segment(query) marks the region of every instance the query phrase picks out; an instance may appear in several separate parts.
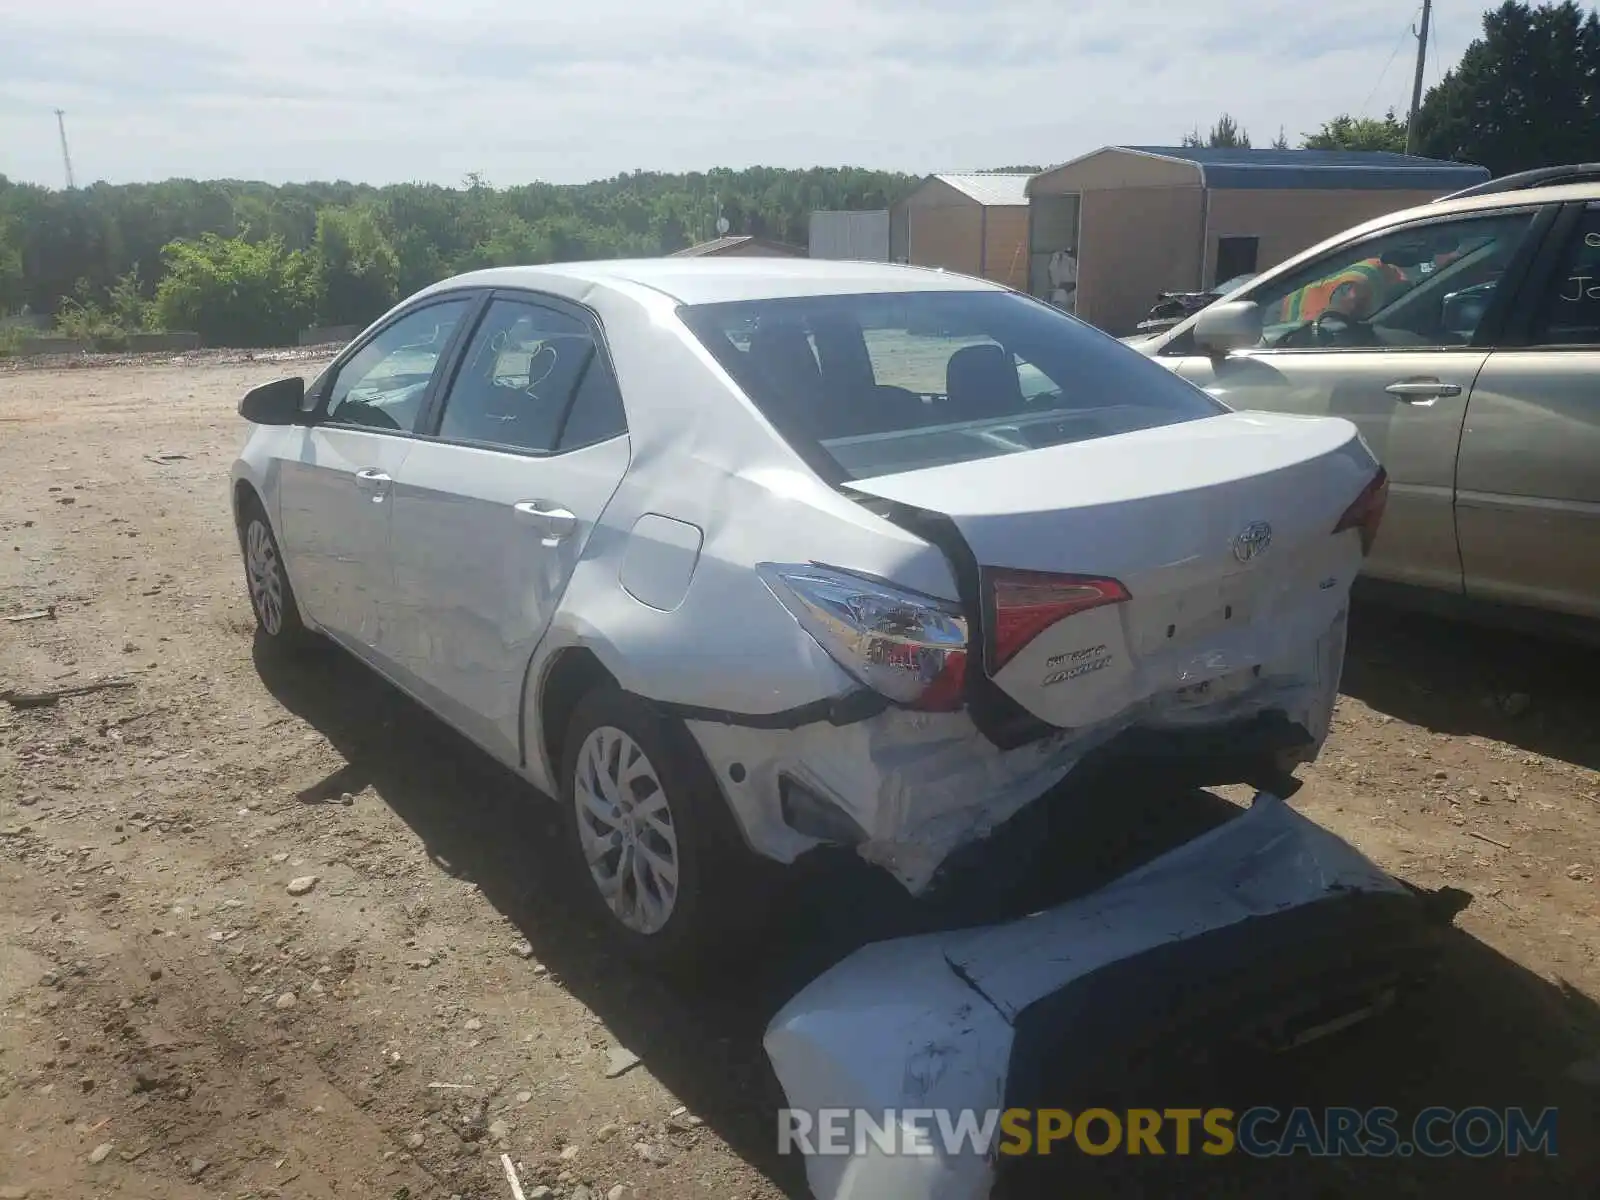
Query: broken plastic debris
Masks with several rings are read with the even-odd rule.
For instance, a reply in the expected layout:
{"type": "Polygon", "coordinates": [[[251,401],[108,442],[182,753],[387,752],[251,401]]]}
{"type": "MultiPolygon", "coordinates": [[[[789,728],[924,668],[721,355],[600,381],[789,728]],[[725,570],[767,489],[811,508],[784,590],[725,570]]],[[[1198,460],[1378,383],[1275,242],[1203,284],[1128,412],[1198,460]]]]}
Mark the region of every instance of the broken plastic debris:
{"type": "Polygon", "coordinates": [[[605,1074],[607,1078],[617,1078],[636,1066],[641,1061],[638,1055],[625,1047],[618,1047],[611,1048],[607,1053],[605,1074]]]}

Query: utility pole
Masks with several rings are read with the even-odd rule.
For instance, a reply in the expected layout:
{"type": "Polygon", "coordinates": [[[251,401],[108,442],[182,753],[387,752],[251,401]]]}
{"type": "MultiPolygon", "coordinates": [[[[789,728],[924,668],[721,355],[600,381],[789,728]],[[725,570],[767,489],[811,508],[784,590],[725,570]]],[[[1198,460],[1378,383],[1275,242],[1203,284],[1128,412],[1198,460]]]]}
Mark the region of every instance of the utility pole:
{"type": "Polygon", "coordinates": [[[54,110],[58,121],[58,128],[66,180],[66,188],[71,191],[75,186],[72,166],[64,123],[64,111],[58,108],[54,110]]]}
{"type": "Polygon", "coordinates": [[[1425,63],[1430,27],[1432,0],[1423,0],[1420,27],[1417,31],[1418,45],[1410,110],[1407,123],[1406,152],[1413,155],[1416,151],[1417,137],[1417,119],[1422,99],[1425,63]]]}

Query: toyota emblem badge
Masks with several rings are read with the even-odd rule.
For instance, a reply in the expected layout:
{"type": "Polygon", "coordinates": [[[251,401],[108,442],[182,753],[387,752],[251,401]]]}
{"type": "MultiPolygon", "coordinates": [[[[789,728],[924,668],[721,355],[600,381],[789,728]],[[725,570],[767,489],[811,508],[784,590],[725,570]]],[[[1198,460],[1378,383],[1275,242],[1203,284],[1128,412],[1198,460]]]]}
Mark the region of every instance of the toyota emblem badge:
{"type": "Polygon", "coordinates": [[[1272,535],[1272,527],[1268,522],[1258,521],[1247,525],[1233,540],[1233,554],[1239,562],[1249,562],[1259,557],[1267,551],[1271,543],[1272,535]]]}

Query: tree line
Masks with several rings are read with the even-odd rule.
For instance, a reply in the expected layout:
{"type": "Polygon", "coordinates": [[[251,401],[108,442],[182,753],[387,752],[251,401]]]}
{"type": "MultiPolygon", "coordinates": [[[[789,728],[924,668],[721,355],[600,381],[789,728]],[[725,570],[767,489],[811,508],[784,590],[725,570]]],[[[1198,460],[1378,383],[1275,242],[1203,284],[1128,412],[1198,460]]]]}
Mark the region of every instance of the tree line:
{"type": "MultiPolygon", "coordinates": [[[[636,172],[578,186],[535,183],[498,190],[471,176],[459,188],[416,183],[379,187],[344,182],[271,185],[256,182],[184,180],[57,190],[0,179],[0,315],[26,310],[52,316],[61,332],[106,340],[145,327],[195,330],[213,345],[261,345],[290,341],[306,324],[363,324],[401,297],[452,273],[489,266],[666,253],[714,236],[719,212],[734,232],[805,245],[810,210],[888,208],[916,186],[914,176],[855,168],[794,170],[758,167],[683,174],[636,172]]],[[[1600,19],[1571,0],[1536,5],[1510,0],[1484,16],[1482,34],[1424,99],[1417,117],[1417,154],[1484,165],[1497,175],[1538,166],[1592,159],[1600,142],[1600,19]]],[[[1300,139],[1304,148],[1401,151],[1406,146],[1407,126],[1393,111],[1379,118],[1341,114],[1300,139]]],[[[1250,134],[1226,113],[1207,134],[1192,130],[1184,144],[1249,147],[1250,134]]],[[[1282,129],[1272,145],[1289,148],[1282,129]]]]}
{"type": "Polygon", "coordinates": [[[804,245],[809,211],[817,208],[885,208],[916,186],[914,176],[853,168],[792,170],[759,167],[685,174],[633,173],[575,187],[538,183],[495,190],[472,176],[460,188],[415,183],[380,187],[342,182],[271,185],[257,182],[174,180],[151,184],[105,184],[64,191],[0,179],[0,314],[22,310],[55,315],[63,331],[93,335],[97,329],[173,328],[199,331],[210,344],[253,345],[283,341],[312,321],[334,324],[364,323],[403,295],[453,273],[497,265],[663,254],[714,236],[719,212],[735,231],[804,245]]]}
{"type": "MultiPolygon", "coordinates": [[[[1600,145],[1600,17],[1572,0],[1537,5],[1508,0],[1482,16],[1482,34],[1469,45],[1460,62],[1424,95],[1416,120],[1416,155],[1481,165],[1497,176],[1542,166],[1591,161],[1600,145]]],[[[1302,149],[1405,152],[1408,141],[1408,124],[1391,109],[1381,117],[1339,115],[1301,138],[1302,149]]],[[[1226,112],[1206,134],[1197,128],[1183,135],[1184,146],[1251,148],[1251,134],[1226,112]]],[[[1272,147],[1288,149],[1288,139],[1281,129],[1272,147]]]]}

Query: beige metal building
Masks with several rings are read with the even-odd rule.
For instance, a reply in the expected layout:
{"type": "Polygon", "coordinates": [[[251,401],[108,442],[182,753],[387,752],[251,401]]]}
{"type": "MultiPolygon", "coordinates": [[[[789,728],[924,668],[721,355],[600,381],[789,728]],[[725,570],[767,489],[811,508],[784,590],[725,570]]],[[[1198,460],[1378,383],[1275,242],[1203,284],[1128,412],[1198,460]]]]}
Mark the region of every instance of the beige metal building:
{"type": "Polygon", "coordinates": [[[1380,152],[1110,146],[1033,176],[1025,188],[1030,204],[1028,291],[1061,304],[1113,334],[1130,333],[1163,291],[1199,291],[1239,275],[1265,270],[1311,245],[1370,218],[1424,202],[1490,178],[1482,167],[1380,152]],[[1076,281],[1076,289],[1061,287],[1064,279],[1076,281]]]}
{"type": "Polygon", "coordinates": [[[1023,290],[1028,282],[1028,174],[973,173],[932,175],[890,210],[890,257],[894,261],[941,268],[985,278],[1023,290]]]}

